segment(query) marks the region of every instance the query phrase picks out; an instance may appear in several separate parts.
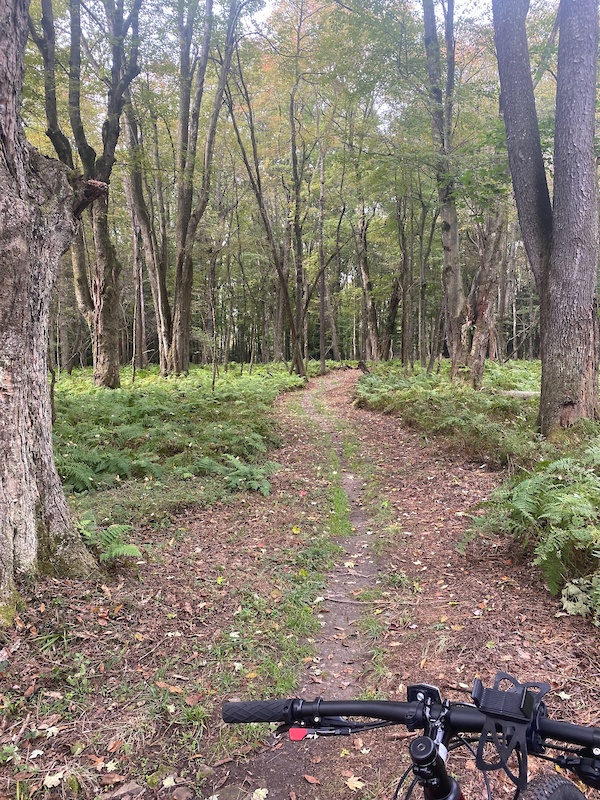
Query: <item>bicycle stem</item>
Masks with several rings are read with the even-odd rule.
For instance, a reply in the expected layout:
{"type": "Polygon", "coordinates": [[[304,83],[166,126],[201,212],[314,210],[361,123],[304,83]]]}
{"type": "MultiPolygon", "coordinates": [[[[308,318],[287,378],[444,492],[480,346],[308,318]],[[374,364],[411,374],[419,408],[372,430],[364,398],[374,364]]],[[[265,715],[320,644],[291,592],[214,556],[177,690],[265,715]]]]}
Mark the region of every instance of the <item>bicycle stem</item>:
{"type": "Polygon", "coordinates": [[[456,780],[450,777],[447,772],[444,758],[441,753],[446,751],[444,744],[442,752],[431,737],[427,736],[420,736],[413,740],[408,748],[413,764],[413,771],[419,783],[423,789],[425,800],[464,800],[460,787],[456,780]]]}

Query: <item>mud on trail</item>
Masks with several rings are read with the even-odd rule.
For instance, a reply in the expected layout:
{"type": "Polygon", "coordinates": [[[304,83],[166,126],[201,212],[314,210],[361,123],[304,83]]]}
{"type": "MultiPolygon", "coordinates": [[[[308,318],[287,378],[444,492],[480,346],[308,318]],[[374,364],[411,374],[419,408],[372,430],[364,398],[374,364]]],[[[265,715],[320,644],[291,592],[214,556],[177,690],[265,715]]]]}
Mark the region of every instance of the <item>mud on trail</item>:
{"type": "MultiPolygon", "coordinates": [[[[466,701],[475,675],[489,685],[497,671],[507,671],[522,681],[548,681],[554,690],[547,701],[552,714],[586,724],[600,724],[598,632],[582,620],[564,616],[527,560],[520,560],[510,541],[475,538],[460,553],[472,511],[504,477],[404,428],[399,418],[359,409],[351,402],[358,373],[348,369],[311,381],[305,389],[280,397],[275,411],[283,444],[272,456],[281,465],[271,480],[271,495],[242,493],[224,505],[189,509],[170,527],[137,531],[135,540],[146,556],[130,568],[116,568],[91,581],[41,581],[21,587],[23,606],[15,624],[0,643],[0,798],[29,797],[41,800],[191,800],[195,798],[293,800],[390,800],[406,764],[407,733],[398,727],[363,734],[294,744],[273,738],[266,727],[224,726],[218,714],[223,700],[274,696],[268,686],[285,685],[288,694],[307,697],[405,699],[407,683],[431,683],[452,699],[466,701]],[[339,548],[324,579],[314,577],[332,548],[328,538],[339,548]],[[284,606],[296,613],[295,628],[288,633],[284,606]],[[291,686],[300,660],[303,666],[297,686],[291,686]],[[295,605],[286,598],[294,594],[303,599],[295,605]]],[[[483,798],[483,785],[471,754],[452,755],[451,768],[466,781],[466,797],[483,798]]],[[[497,797],[511,797],[514,791],[492,774],[497,797]]]]}
{"type": "MultiPolygon", "coordinates": [[[[509,672],[522,681],[549,681],[554,692],[547,699],[553,714],[588,724],[598,724],[600,675],[597,632],[582,621],[566,617],[530,565],[520,559],[510,540],[464,539],[470,517],[478,503],[486,499],[504,477],[481,464],[469,461],[401,426],[401,420],[354,407],[351,394],[358,374],[347,370],[311,381],[304,393],[283,398],[279,407],[282,429],[308,442],[308,450],[293,449],[294,462],[287,465],[305,482],[319,465],[311,459],[310,436],[326,437],[339,458],[341,486],[347,495],[352,534],[338,540],[343,552],[329,575],[320,610],[321,631],[316,640],[316,655],[303,671],[296,696],[329,699],[379,697],[403,701],[408,683],[427,683],[439,686],[444,696],[469,702],[473,678],[479,676],[489,686],[498,670],[509,672]]],[[[217,792],[221,800],[249,797],[258,788],[268,789],[268,800],[347,798],[392,798],[398,779],[408,764],[405,754],[408,735],[399,727],[353,736],[299,743],[273,740],[260,754],[229,766],[227,783],[217,792]]],[[[461,776],[468,797],[484,797],[484,786],[471,754],[452,755],[452,769],[461,776]]],[[[512,796],[514,788],[493,772],[491,781],[499,796],[512,796]]],[[[540,762],[529,765],[534,774],[540,762]]]]}

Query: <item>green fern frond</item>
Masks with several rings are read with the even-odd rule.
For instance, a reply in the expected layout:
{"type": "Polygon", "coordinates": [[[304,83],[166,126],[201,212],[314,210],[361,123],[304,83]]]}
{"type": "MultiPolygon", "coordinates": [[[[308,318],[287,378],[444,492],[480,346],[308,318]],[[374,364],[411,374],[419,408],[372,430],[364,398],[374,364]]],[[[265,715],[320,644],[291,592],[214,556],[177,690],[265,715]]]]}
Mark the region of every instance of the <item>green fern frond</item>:
{"type": "Polygon", "coordinates": [[[130,544],[126,544],[115,542],[100,553],[100,560],[103,562],[109,562],[109,563],[121,558],[142,558],[142,553],[137,546],[130,544]]]}

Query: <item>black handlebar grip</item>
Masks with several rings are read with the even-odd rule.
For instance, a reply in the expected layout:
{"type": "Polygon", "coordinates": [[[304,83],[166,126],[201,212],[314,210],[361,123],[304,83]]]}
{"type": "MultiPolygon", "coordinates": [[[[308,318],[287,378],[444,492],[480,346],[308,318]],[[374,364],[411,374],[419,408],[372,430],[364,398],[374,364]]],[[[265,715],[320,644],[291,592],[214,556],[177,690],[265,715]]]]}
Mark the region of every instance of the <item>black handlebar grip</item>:
{"type": "Polygon", "coordinates": [[[283,722],[292,723],[291,712],[294,699],[283,700],[269,700],[242,702],[228,702],[223,705],[222,712],[222,717],[225,722],[230,723],[273,722],[283,722]]]}

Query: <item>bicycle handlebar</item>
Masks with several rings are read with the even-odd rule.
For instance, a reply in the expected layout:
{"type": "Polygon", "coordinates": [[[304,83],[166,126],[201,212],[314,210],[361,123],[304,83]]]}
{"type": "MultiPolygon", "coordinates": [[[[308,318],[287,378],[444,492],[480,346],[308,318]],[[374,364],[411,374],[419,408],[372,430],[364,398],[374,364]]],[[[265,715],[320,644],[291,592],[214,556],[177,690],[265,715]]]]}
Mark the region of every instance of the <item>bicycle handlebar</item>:
{"type": "MultiPolygon", "coordinates": [[[[289,725],[316,722],[326,717],[366,717],[405,725],[413,729],[426,727],[426,720],[423,702],[369,701],[329,701],[321,700],[309,701],[296,699],[225,703],[222,712],[223,720],[228,723],[277,722],[289,725]]],[[[600,728],[593,728],[551,719],[545,716],[538,716],[534,723],[536,732],[543,738],[600,750],[600,728]]],[[[448,727],[454,733],[480,733],[487,718],[486,714],[471,705],[457,703],[450,705],[447,718],[448,727]]],[[[429,713],[434,719],[442,713],[444,706],[433,703],[429,713]]]]}

